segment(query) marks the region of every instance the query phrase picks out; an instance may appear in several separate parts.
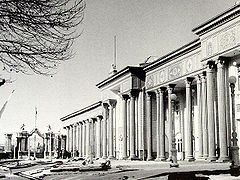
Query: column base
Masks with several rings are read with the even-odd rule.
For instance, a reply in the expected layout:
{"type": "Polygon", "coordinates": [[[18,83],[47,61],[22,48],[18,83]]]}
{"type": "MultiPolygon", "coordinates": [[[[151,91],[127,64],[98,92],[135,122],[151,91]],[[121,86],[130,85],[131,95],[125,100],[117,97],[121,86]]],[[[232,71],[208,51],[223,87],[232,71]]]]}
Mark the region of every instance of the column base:
{"type": "Polygon", "coordinates": [[[153,161],[154,160],[153,157],[147,157],[147,161],[153,161]]]}
{"type": "Polygon", "coordinates": [[[127,159],[132,160],[139,160],[139,158],[134,155],[135,156],[131,156],[127,159]]]}
{"type": "Polygon", "coordinates": [[[109,156],[108,159],[113,160],[116,158],[113,156],[109,156]]]}
{"type": "Polygon", "coordinates": [[[172,160],[172,156],[171,156],[167,158],[166,161],[169,162],[172,160]]]}
{"type": "Polygon", "coordinates": [[[102,156],[102,159],[107,159],[107,156],[102,156]]]}
{"type": "Polygon", "coordinates": [[[175,167],[173,168],[178,168],[179,166],[179,164],[177,163],[170,163],[170,168],[175,167]]]}
{"type": "Polygon", "coordinates": [[[226,157],[221,157],[216,161],[222,163],[227,162],[231,161],[230,160],[228,156],[224,156],[226,157]]]}
{"type": "Polygon", "coordinates": [[[194,160],[196,159],[192,156],[188,157],[186,157],[185,161],[190,162],[196,161],[194,160]]]}
{"type": "Polygon", "coordinates": [[[211,156],[213,157],[209,157],[206,159],[210,162],[214,162],[218,159],[217,158],[216,156],[211,156]]]}
{"type": "Polygon", "coordinates": [[[156,158],[155,161],[166,161],[166,158],[164,157],[158,157],[160,158],[156,158]]]}
{"type": "Polygon", "coordinates": [[[203,155],[203,159],[207,160],[208,159],[208,155],[203,155]]]}

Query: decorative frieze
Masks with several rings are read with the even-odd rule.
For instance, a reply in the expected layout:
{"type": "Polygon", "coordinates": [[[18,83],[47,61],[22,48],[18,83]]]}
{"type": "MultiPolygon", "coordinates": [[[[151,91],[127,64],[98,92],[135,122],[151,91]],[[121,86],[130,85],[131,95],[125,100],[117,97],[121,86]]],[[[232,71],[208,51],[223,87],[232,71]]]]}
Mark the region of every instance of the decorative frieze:
{"type": "Polygon", "coordinates": [[[238,45],[239,45],[240,41],[240,23],[237,23],[214,34],[202,40],[201,45],[202,43],[201,48],[203,59],[205,59],[221,53],[238,45]]]}
{"type": "Polygon", "coordinates": [[[147,74],[146,81],[146,87],[147,89],[164,84],[165,83],[176,79],[180,77],[188,75],[191,73],[199,70],[202,69],[202,65],[200,61],[201,60],[201,56],[199,51],[198,53],[197,53],[186,58],[180,60],[175,63],[164,66],[162,68],[155,72],[148,75],[147,74]]]}

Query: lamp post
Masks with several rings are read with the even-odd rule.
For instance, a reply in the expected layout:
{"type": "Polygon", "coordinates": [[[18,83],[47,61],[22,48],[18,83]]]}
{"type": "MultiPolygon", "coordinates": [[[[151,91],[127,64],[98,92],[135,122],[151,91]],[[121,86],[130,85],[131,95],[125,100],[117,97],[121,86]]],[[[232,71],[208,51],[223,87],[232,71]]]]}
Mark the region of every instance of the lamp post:
{"type": "Polygon", "coordinates": [[[175,139],[175,120],[174,116],[175,106],[175,102],[177,98],[176,94],[171,94],[170,99],[171,99],[172,113],[171,111],[172,121],[172,132],[171,130],[172,136],[172,147],[171,151],[172,153],[172,157],[170,161],[170,168],[173,167],[179,167],[179,165],[177,161],[177,153],[175,139]]]}
{"type": "Polygon", "coordinates": [[[230,167],[231,169],[231,175],[239,175],[239,148],[237,144],[238,139],[237,138],[236,126],[235,115],[235,93],[234,95],[235,88],[236,78],[235,76],[231,76],[228,81],[230,86],[231,92],[232,110],[232,144],[231,148],[232,158],[232,162],[230,167]]]}

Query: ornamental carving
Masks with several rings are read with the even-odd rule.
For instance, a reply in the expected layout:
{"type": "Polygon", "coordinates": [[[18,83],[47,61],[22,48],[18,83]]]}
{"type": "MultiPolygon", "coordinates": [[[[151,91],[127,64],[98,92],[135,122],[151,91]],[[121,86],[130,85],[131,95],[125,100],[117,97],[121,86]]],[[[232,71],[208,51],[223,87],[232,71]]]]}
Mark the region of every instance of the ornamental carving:
{"type": "Polygon", "coordinates": [[[219,51],[224,50],[235,45],[236,43],[236,34],[234,30],[230,30],[232,31],[229,31],[225,33],[222,35],[221,36],[219,44],[219,48],[221,50],[219,51]]]}
{"type": "Polygon", "coordinates": [[[159,73],[159,77],[160,83],[164,82],[165,80],[165,71],[164,70],[159,73]]]}
{"type": "Polygon", "coordinates": [[[154,83],[153,75],[150,75],[147,79],[147,80],[146,84],[148,88],[153,87],[154,83]]]}
{"type": "Polygon", "coordinates": [[[200,61],[201,55],[200,57],[200,52],[190,56],[183,59],[179,59],[177,63],[171,64],[166,67],[164,67],[155,72],[151,74],[147,75],[146,82],[146,87],[147,89],[151,88],[155,86],[158,86],[162,84],[178,78],[189,74],[193,72],[202,68],[202,66],[200,61]]]}
{"type": "Polygon", "coordinates": [[[213,53],[213,51],[212,42],[208,42],[207,47],[207,56],[211,56],[213,53]]]}
{"type": "Polygon", "coordinates": [[[188,59],[186,62],[186,70],[187,72],[191,72],[193,70],[193,66],[192,59],[188,59]]]}
{"type": "Polygon", "coordinates": [[[169,69],[169,80],[176,78],[180,76],[181,76],[181,67],[179,64],[169,69]]]}

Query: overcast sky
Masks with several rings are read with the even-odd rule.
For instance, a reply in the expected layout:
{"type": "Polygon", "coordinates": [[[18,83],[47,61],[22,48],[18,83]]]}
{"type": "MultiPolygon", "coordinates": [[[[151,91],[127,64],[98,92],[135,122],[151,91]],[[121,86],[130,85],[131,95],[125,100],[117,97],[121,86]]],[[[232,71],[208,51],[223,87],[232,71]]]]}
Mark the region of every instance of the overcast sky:
{"type": "MultiPolygon", "coordinates": [[[[49,123],[56,132],[61,128],[60,118],[71,113],[100,100],[100,93],[95,85],[107,77],[113,58],[113,36],[117,35],[117,69],[119,70],[128,65],[134,65],[145,61],[148,56],[162,56],[171,51],[197,38],[191,31],[193,28],[234,5],[235,1],[233,0],[152,0],[86,0],[85,18],[82,27],[84,30],[82,36],[75,42],[74,49],[76,54],[73,59],[62,64],[57,73],[54,77],[46,77],[35,75],[24,75],[18,74],[11,77],[17,81],[10,84],[5,85],[0,88],[0,108],[4,103],[13,89],[16,90],[8,104],[0,121],[0,143],[4,143],[4,134],[8,132],[16,132],[20,130],[20,126],[24,123],[29,131],[34,128],[35,106],[38,108],[38,116],[37,125],[42,133],[47,130],[49,123]]],[[[10,77],[10,75],[1,75],[4,77],[10,77]]]]}

